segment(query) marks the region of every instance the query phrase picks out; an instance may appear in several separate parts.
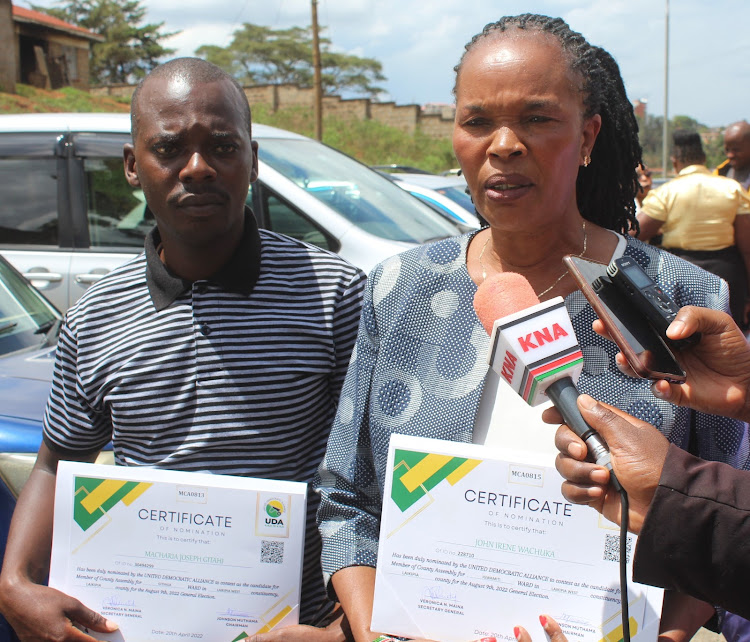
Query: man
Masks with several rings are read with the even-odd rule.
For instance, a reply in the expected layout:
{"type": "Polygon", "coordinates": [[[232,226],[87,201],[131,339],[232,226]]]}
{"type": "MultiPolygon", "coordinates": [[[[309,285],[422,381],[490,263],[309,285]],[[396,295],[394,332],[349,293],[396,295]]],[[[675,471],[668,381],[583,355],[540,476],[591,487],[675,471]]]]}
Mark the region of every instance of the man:
{"type": "Polygon", "coordinates": [[[738,181],[746,191],[750,189],[750,125],[745,121],[739,121],[729,126],[724,132],[724,147],[727,159],[715,169],[715,173],[738,181]]]}
{"type": "Polygon", "coordinates": [[[678,130],[673,133],[672,162],[678,177],[653,190],[644,198],[641,210],[637,217],[640,228],[639,239],[647,242],[655,235],[662,233],[661,247],[723,278],[730,287],[730,309],[735,322],[741,327],[745,326],[746,292],[750,278],[750,195],[735,181],[719,176],[712,175],[705,165],[705,156],[700,137],[696,132],[678,130]]]}
{"type": "MultiPolygon", "coordinates": [[[[48,571],[56,464],[62,459],[90,461],[111,438],[118,464],[252,476],[310,482],[320,462],[357,331],[364,274],[337,256],[271,232],[258,230],[251,212],[244,207],[249,184],[257,178],[257,145],[252,139],[250,109],[243,91],[225,72],[203,60],[176,59],[157,68],[137,87],[131,106],[133,144],[124,147],[125,176],[132,187],[141,189],[158,225],[146,239],[144,253],[100,280],[68,313],[60,338],[54,380],[45,418],[44,438],[35,467],[17,504],[0,579],[0,608],[22,640],[95,640],[74,628],[73,623],[107,633],[117,627],[76,600],[42,585],[48,571]]],[[[315,523],[316,497],[310,496],[300,619],[305,624],[326,625],[333,607],[325,595],[319,557],[320,543],[315,523]]],[[[340,621],[326,629],[299,626],[259,636],[257,641],[342,639],[340,621]]]]}
{"type": "MultiPolygon", "coordinates": [[[[578,404],[585,420],[602,435],[609,445],[615,474],[629,496],[629,528],[640,536],[635,553],[633,577],[636,581],[672,589],[724,607],[743,617],[750,617],[750,603],[746,589],[750,566],[750,472],[738,470],[721,463],[704,461],[670,444],[653,426],[596,402],[591,397],[581,396],[578,404]]],[[[702,411],[750,421],[750,349],[744,336],[728,316],[714,310],[686,307],[681,310],[668,330],[668,337],[681,340],[699,331],[703,335],[699,345],[679,353],[689,379],[682,385],[659,381],[653,385],[658,397],[702,411]]],[[[608,484],[609,475],[606,469],[586,462],[586,445],[564,424],[558,430],[555,442],[560,451],[555,465],[564,478],[563,495],[572,502],[591,505],[611,520],[620,523],[620,497],[608,484]]],[[[552,423],[560,421],[555,412],[549,410],[544,418],[552,423]]]]}

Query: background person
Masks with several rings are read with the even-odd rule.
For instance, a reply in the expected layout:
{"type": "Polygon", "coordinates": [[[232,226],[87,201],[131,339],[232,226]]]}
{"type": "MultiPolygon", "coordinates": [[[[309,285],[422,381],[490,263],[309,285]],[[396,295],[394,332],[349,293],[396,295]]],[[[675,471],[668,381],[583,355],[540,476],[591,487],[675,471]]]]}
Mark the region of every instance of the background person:
{"type": "Polygon", "coordinates": [[[750,189],[750,125],[745,121],[739,121],[726,128],[724,132],[724,147],[727,158],[722,164],[717,167],[715,173],[738,181],[746,191],[750,189]]]}
{"type": "Polygon", "coordinates": [[[636,208],[635,212],[637,217],[641,209],[643,200],[651,190],[653,186],[652,172],[648,167],[641,163],[636,169],[637,179],[639,188],[636,192],[635,199],[635,204],[636,208]]]}
{"type": "MultiPolygon", "coordinates": [[[[473,296],[485,277],[504,271],[521,272],[542,300],[563,295],[587,363],[578,387],[647,420],[658,421],[663,434],[684,449],[691,443],[706,457],[746,467],[747,427],[741,422],[702,415],[653,398],[647,381],[625,377],[615,366],[616,347],[592,331],[594,313],[561,262],[564,255],[573,254],[606,263],[623,254],[633,257],[679,303],[724,308],[728,302],[727,284],[691,264],[623,235],[634,224],[635,170],[641,159],[635,118],[616,63],[606,51],[590,45],[560,19],[527,14],[493,22],[471,40],[456,70],[454,148],[477,209],[489,224],[488,229],[411,250],[377,266],[368,280],[358,338],[320,474],[321,505],[318,518],[323,541],[323,567],[348,616],[356,642],[370,642],[377,634],[370,629],[380,515],[389,437],[397,433],[468,442],[483,428],[494,405],[520,403],[510,388],[491,378],[486,361],[489,339],[473,309],[473,296]]],[[[714,612],[708,604],[701,609],[692,604],[680,623],[685,640],[714,612]]],[[[667,609],[664,625],[673,627],[667,609]]]]}
{"type": "Polygon", "coordinates": [[[672,163],[678,175],[672,180],[653,190],[644,198],[638,220],[640,229],[638,239],[648,241],[657,234],[662,234],[661,247],[721,277],[728,283],[730,291],[730,308],[736,323],[743,328],[746,324],[746,298],[750,269],[750,212],[750,195],[735,181],[712,174],[705,165],[705,155],[699,133],[678,129],[673,135],[672,163]]]}
{"type": "MultiPolygon", "coordinates": [[[[92,286],[67,313],[59,341],[53,382],[44,422],[44,442],[13,516],[0,582],[0,608],[22,640],[95,640],[72,626],[76,623],[98,632],[112,631],[115,625],[75,599],[43,585],[49,568],[56,467],[59,460],[93,461],[99,451],[112,439],[116,464],[261,477],[309,482],[320,463],[355,336],[365,275],[335,255],[272,232],[260,230],[245,203],[249,185],[257,176],[257,144],[252,140],[250,109],[244,93],[224,71],[200,59],[176,59],[156,68],[137,88],[131,103],[133,144],[124,148],[125,175],[131,186],[142,189],[157,225],[145,240],[145,251],[92,286]]],[[[302,624],[324,625],[331,619],[332,603],[326,598],[319,559],[320,542],[315,523],[316,496],[309,500],[300,617],[302,624]]],[[[343,639],[340,618],[326,630],[301,625],[257,636],[257,641],[343,639]]]]}

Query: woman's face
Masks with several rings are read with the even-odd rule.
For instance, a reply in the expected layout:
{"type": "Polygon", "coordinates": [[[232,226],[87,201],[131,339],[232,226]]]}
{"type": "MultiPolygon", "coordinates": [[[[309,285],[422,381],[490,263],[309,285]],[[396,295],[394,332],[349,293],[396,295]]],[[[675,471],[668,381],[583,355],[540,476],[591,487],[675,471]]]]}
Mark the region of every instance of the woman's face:
{"type": "Polygon", "coordinates": [[[457,108],[453,139],[454,150],[478,210],[493,227],[510,231],[531,231],[539,226],[571,216],[577,216],[575,185],[579,167],[592,148],[602,122],[598,114],[585,120],[580,78],[570,70],[559,45],[553,37],[535,32],[488,37],[466,54],[457,81],[457,108]]]}

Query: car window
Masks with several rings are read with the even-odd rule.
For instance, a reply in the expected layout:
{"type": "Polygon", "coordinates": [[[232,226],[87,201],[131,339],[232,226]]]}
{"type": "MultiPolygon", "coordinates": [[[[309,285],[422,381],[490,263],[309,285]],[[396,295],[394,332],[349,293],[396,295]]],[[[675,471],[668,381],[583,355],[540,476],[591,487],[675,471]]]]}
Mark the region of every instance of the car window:
{"type": "Polygon", "coordinates": [[[145,200],[142,190],[136,190],[129,185],[124,175],[122,158],[85,158],[84,163],[85,178],[87,187],[87,215],[90,247],[106,246],[142,248],[144,237],[154,224],[152,214],[146,211],[145,200]]]}
{"type": "Polygon", "coordinates": [[[246,203],[252,207],[253,191],[259,195],[261,203],[260,207],[265,214],[265,228],[314,245],[321,248],[335,252],[340,249],[339,244],[322,230],[290,203],[268,188],[255,183],[250,185],[250,189],[246,203]]]}
{"type": "Polygon", "coordinates": [[[458,228],[383,176],[342,153],[312,140],[281,139],[261,138],[259,142],[259,158],[363,230],[381,238],[403,242],[420,243],[462,233],[458,228]]]}
{"type": "Polygon", "coordinates": [[[25,245],[58,246],[57,175],[55,158],[0,158],[0,185],[2,185],[2,197],[0,201],[0,242],[4,245],[25,245]]]}
{"type": "Polygon", "coordinates": [[[144,237],[154,224],[151,214],[146,215],[145,200],[142,191],[131,187],[124,176],[123,163],[123,146],[132,139],[126,134],[80,132],[73,135],[73,143],[76,157],[82,159],[87,196],[86,211],[90,247],[131,247],[137,249],[142,247],[144,237]]]}
{"type": "Polygon", "coordinates": [[[473,212],[475,208],[472,200],[469,194],[467,193],[465,188],[456,186],[435,189],[437,192],[445,196],[465,209],[470,212],[473,212]]]}
{"type": "Polygon", "coordinates": [[[8,266],[4,261],[0,261],[0,355],[8,354],[32,346],[39,346],[45,341],[45,334],[60,317],[33,289],[22,277],[8,266]]]}

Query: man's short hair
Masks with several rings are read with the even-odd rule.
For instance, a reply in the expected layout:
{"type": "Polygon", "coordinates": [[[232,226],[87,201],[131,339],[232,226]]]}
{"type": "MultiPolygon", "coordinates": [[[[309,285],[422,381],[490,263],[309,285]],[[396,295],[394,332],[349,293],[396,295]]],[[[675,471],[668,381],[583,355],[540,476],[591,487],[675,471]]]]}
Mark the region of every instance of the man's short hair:
{"type": "Polygon", "coordinates": [[[704,164],[706,159],[700,136],[697,132],[682,129],[673,131],[673,150],[672,154],[675,160],[684,164],[704,164]]]}
{"type": "Polygon", "coordinates": [[[228,81],[233,84],[241,98],[240,102],[242,106],[249,133],[251,133],[252,125],[251,110],[244,90],[232,76],[216,65],[200,58],[190,57],[182,57],[170,60],[156,67],[137,84],[131,99],[131,133],[134,143],[137,136],[140,114],[138,99],[143,86],[152,78],[164,78],[171,79],[182,78],[195,83],[210,83],[224,81],[228,81]]]}

